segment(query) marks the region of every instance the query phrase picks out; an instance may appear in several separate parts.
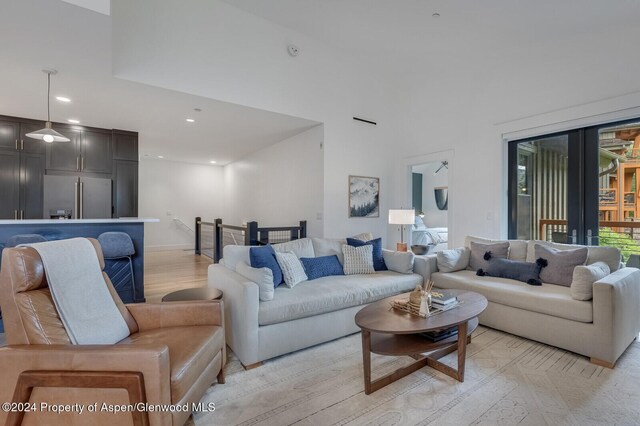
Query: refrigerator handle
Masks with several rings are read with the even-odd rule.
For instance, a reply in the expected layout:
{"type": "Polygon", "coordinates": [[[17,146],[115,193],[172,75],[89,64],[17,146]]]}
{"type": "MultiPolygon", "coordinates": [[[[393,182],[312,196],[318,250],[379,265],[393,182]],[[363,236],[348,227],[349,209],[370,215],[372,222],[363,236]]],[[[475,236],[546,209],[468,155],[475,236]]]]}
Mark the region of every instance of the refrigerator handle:
{"type": "Polygon", "coordinates": [[[79,192],[78,186],[79,184],[77,180],[74,184],[75,186],[74,211],[74,218],[76,219],[80,218],[78,216],[78,190],[79,192]]]}
{"type": "Polygon", "coordinates": [[[83,183],[81,180],[80,184],[79,201],[80,215],[80,219],[83,219],[83,183]]]}

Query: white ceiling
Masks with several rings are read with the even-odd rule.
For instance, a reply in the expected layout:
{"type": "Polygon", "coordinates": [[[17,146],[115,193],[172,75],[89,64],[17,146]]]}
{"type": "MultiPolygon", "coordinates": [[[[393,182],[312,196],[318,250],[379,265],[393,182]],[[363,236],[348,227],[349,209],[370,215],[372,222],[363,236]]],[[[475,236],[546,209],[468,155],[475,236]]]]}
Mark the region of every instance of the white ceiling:
{"type": "Polygon", "coordinates": [[[58,1],[42,0],[3,0],[0,16],[0,57],[4,58],[0,71],[0,114],[40,119],[46,119],[46,76],[40,71],[44,68],[55,68],[60,72],[52,78],[52,99],[59,94],[71,98],[73,102],[66,104],[52,100],[52,121],[63,122],[71,118],[80,120],[83,125],[139,131],[141,155],[162,156],[167,160],[207,164],[213,160],[219,165],[223,165],[315,126],[317,122],[158,88],[114,78],[111,73],[111,25],[109,16],[58,1]],[[196,123],[186,123],[185,118],[194,118],[196,123]],[[195,112],[193,108],[201,108],[203,112],[195,112]]]}
{"type": "Polygon", "coordinates": [[[629,26],[637,26],[640,19],[640,2],[628,0],[609,1],[595,0],[406,0],[221,0],[227,3],[327,43],[380,68],[400,74],[423,72],[430,67],[459,65],[469,67],[477,66],[478,62],[495,59],[497,55],[507,50],[524,48],[528,45],[548,43],[603,31],[611,31],[629,26]],[[432,18],[433,13],[440,13],[440,18],[432,18]]]}

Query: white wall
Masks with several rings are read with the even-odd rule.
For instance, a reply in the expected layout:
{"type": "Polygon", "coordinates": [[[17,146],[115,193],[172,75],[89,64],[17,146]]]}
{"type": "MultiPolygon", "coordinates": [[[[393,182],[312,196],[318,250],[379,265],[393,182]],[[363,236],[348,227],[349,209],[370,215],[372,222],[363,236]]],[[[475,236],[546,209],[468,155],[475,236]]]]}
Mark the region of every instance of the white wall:
{"type": "Polygon", "coordinates": [[[441,162],[432,162],[422,165],[413,167],[413,172],[423,174],[422,183],[423,195],[422,204],[424,215],[423,221],[427,227],[447,227],[448,215],[448,210],[439,210],[436,205],[434,191],[435,187],[444,187],[448,186],[448,169],[443,167],[435,176],[434,172],[441,166],[441,162]]]}
{"type": "Polygon", "coordinates": [[[145,248],[151,250],[192,249],[194,245],[194,233],[173,219],[179,219],[188,225],[193,231],[195,217],[200,216],[205,220],[212,220],[223,215],[223,167],[191,164],[157,159],[143,159],[139,163],[139,216],[144,217],[152,217],[160,219],[160,223],[145,223],[145,248]]]}
{"type": "Polygon", "coordinates": [[[407,102],[400,108],[404,111],[399,128],[401,132],[396,158],[398,166],[394,178],[398,204],[408,201],[410,182],[402,172],[409,158],[449,149],[455,153],[454,166],[449,169],[450,225],[455,231],[454,238],[450,235],[450,246],[461,246],[467,234],[491,237],[506,237],[506,148],[503,138],[512,135],[523,137],[640,115],[640,81],[637,77],[640,57],[630,58],[619,66],[612,66],[608,59],[623,56],[634,48],[640,36],[640,27],[616,29],[609,28],[606,32],[596,31],[586,36],[525,47],[519,50],[495,52],[464,67],[450,67],[440,71],[435,68],[429,78],[408,81],[402,97],[407,102]],[[428,129],[429,142],[425,144],[425,129],[428,129]]]}
{"type": "Polygon", "coordinates": [[[308,228],[307,232],[309,236],[323,236],[324,159],[322,145],[324,137],[323,126],[319,125],[309,130],[252,154],[238,161],[224,166],[225,196],[224,214],[222,217],[225,223],[237,226],[246,221],[257,220],[261,226],[288,226],[297,225],[300,220],[306,220],[308,228]]]}
{"type": "Polygon", "coordinates": [[[393,193],[390,177],[394,164],[389,154],[399,141],[397,127],[398,102],[388,81],[378,75],[375,68],[362,66],[355,59],[308,37],[217,0],[193,1],[186,8],[182,2],[166,0],[113,0],[112,5],[113,29],[113,70],[116,77],[309,119],[324,123],[324,234],[329,237],[351,235],[366,231],[385,236],[387,229],[387,214],[393,193]],[[348,175],[380,177],[381,214],[379,218],[348,219],[348,175]],[[300,55],[294,58],[289,56],[286,49],[288,43],[295,43],[300,49],[300,55]],[[376,126],[353,121],[352,116],[358,116],[379,122],[376,126]]]}

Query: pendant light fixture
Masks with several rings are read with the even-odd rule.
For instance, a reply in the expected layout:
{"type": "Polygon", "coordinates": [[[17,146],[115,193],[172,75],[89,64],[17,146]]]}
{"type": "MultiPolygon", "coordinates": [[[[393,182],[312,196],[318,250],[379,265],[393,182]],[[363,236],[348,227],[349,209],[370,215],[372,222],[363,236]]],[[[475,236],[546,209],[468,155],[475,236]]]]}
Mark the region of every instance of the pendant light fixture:
{"type": "Polygon", "coordinates": [[[37,131],[26,134],[27,137],[35,139],[42,140],[47,143],[60,142],[70,142],[70,139],[66,137],[52,129],[52,124],[50,118],[50,85],[51,75],[57,73],[57,70],[46,69],[42,71],[47,74],[48,87],[47,90],[47,120],[45,126],[45,128],[37,131]]]}

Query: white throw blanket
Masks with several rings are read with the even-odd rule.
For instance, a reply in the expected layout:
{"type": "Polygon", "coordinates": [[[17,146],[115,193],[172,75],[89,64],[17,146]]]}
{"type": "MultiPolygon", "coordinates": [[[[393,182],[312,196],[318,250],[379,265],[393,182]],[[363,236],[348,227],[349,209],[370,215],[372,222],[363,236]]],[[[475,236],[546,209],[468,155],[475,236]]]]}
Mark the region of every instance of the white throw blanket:
{"type": "Polygon", "coordinates": [[[129,336],[129,329],[114,301],[104,280],[96,252],[91,242],[86,237],[30,244],[37,251],[42,259],[52,297],[63,324],[73,344],[113,344],[129,336]]]}

